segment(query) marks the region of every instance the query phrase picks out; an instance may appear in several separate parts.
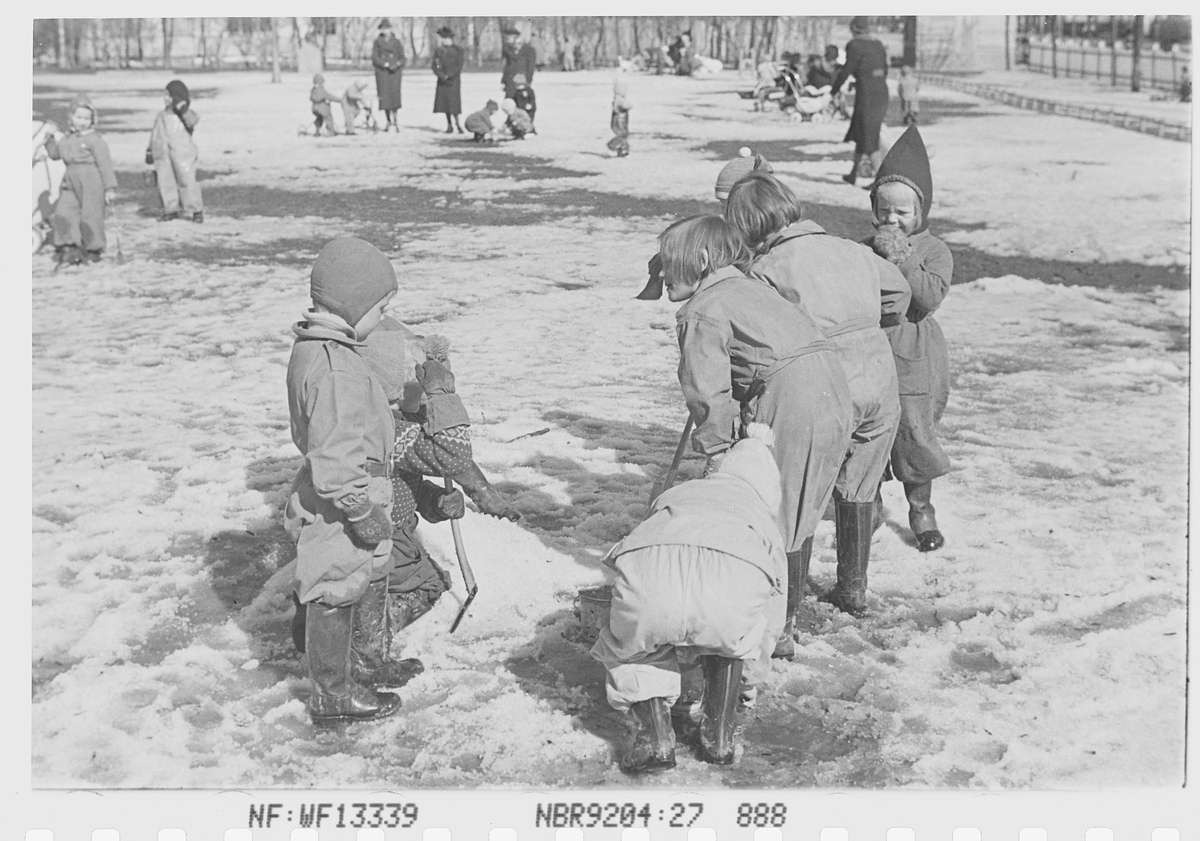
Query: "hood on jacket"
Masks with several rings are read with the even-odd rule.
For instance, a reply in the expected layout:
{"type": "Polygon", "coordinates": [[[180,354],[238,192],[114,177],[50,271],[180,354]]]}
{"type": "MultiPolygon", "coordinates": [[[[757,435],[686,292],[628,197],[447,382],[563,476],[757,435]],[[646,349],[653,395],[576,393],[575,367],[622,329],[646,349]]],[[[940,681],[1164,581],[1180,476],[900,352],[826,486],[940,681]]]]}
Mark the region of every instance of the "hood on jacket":
{"type": "Polygon", "coordinates": [[[79,108],[86,108],[91,112],[92,118],[91,128],[94,128],[98,121],[98,114],[95,107],[87,95],[81,93],[72,98],[69,108],[69,115],[79,108]]]}
{"type": "Polygon", "coordinates": [[[921,223],[912,233],[919,233],[927,228],[933,201],[933,187],[928,154],[922,138],[916,126],[912,124],[892,146],[879,168],[871,190],[872,207],[875,207],[878,189],[881,185],[891,182],[904,183],[916,192],[921,205],[922,216],[921,223]]]}

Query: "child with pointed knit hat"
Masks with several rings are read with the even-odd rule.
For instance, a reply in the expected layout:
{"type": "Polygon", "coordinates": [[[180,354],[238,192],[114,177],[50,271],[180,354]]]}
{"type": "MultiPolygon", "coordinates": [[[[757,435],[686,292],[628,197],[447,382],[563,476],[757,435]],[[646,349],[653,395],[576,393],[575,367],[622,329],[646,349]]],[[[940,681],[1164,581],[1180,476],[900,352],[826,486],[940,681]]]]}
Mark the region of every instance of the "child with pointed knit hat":
{"type": "Polygon", "coordinates": [[[110,151],[105,140],[96,130],[96,110],[87,96],[80,94],[72,100],[69,113],[69,127],[67,135],[57,140],[52,133],[46,133],[45,148],[50,159],[65,161],[66,167],[60,193],[51,221],[55,244],[57,265],[99,261],[106,244],[105,227],[105,207],[114,201],[117,182],[110,151]]]}
{"type": "Polygon", "coordinates": [[[379,718],[395,712],[401,704],[396,694],[375,692],[369,685],[398,685],[412,674],[398,663],[370,663],[366,670],[357,667],[369,653],[363,643],[386,612],[387,577],[391,570],[391,462],[395,444],[395,426],[383,386],[359,353],[397,290],[396,274],[388,257],[372,245],[356,237],[339,237],[326,244],[314,262],[310,282],[312,306],[294,328],[296,337],[286,374],[292,439],[305,460],[292,485],[284,514],[286,531],[296,543],[295,597],[301,622],[293,622],[307,655],[312,689],[307,708],[315,723],[379,718]]]}
{"type": "Polygon", "coordinates": [[[734,443],[704,478],[685,482],[664,492],[655,500],[649,517],[609,551],[604,563],[615,571],[610,619],[590,653],[607,668],[606,698],[614,709],[628,712],[635,726],[635,739],[620,761],[627,774],[657,771],[675,766],[675,740],[671,720],[673,712],[684,727],[694,726],[693,710],[684,703],[672,708],[683,692],[681,669],[700,664],[705,686],[698,731],[703,759],[721,765],[733,762],[735,715],[743,681],[761,680],[770,669],[770,654],[784,623],[785,542],[777,521],[782,495],[771,430],[764,424],[750,423],[746,438],[734,443]]]}
{"type": "Polygon", "coordinates": [[[903,133],[881,163],[870,193],[876,233],[868,242],[878,254],[898,266],[911,287],[912,301],[905,318],[886,328],[896,361],[902,414],[890,461],[891,473],[903,483],[909,506],[909,522],[922,553],[942,548],[945,541],[937,523],[931,499],[932,480],[949,472],[950,462],[937,440],[936,425],[941,420],[948,398],[950,384],[948,352],[943,332],[933,316],[951,287],[954,260],[948,247],[927,229],[934,196],[928,155],[919,131],[914,124],[903,133]]]}

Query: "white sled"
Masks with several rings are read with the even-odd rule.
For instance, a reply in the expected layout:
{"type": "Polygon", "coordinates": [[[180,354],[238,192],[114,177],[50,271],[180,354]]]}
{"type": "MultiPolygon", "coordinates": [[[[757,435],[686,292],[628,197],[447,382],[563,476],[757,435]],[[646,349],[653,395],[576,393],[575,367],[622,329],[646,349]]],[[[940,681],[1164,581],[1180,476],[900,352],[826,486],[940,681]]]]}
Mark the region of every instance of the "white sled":
{"type": "Polygon", "coordinates": [[[51,160],[44,146],[47,136],[62,137],[53,122],[35,120],[33,122],[32,147],[33,192],[32,201],[32,250],[35,254],[42,246],[50,229],[49,220],[58,197],[66,167],[62,160],[51,160]]]}

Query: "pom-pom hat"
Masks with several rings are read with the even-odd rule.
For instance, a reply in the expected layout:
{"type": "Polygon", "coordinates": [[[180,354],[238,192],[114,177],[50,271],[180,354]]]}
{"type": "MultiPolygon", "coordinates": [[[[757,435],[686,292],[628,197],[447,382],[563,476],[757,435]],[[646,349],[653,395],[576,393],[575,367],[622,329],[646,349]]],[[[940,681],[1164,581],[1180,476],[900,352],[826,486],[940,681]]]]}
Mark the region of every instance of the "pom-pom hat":
{"type": "Polygon", "coordinates": [[[717,463],[714,473],[738,477],[749,484],[772,513],[778,512],[782,503],[781,477],[771,449],[774,443],[774,435],[770,427],[765,424],[754,422],[747,426],[747,437],[737,442],[717,463]]]}
{"type": "Polygon", "coordinates": [[[721,201],[727,200],[733,184],[749,173],[756,170],[772,173],[774,168],[763,156],[753,154],[749,147],[742,147],[738,153],[738,157],[726,164],[719,174],[714,189],[715,197],[721,201]]]}
{"type": "Polygon", "coordinates": [[[310,293],[314,304],[339,316],[351,326],[356,325],[370,309],[398,288],[396,273],[389,259],[378,248],[359,238],[345,236],[334,239],[324,246],[313,265],[310,278],[310,293]]]}

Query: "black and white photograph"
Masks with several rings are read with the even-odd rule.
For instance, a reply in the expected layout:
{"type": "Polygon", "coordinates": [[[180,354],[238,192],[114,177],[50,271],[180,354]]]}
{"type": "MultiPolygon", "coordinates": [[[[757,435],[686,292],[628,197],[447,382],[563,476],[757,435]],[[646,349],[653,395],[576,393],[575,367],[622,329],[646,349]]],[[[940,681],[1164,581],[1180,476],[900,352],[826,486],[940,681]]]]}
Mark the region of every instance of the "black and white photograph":
{"type": "MultiPolygon", "coordinates": [[[[37,18],[32,21],[32,480],[30,784],[36,790],[561,790],[708,790],[1030,792],[1180,791],[1187,781],[1192,19],[1177,15],[1073,15],[412,17],[412,6],[376,17],[37,18]]],[[[621,826],[655,825],[645,812],[621,826]]]]}

